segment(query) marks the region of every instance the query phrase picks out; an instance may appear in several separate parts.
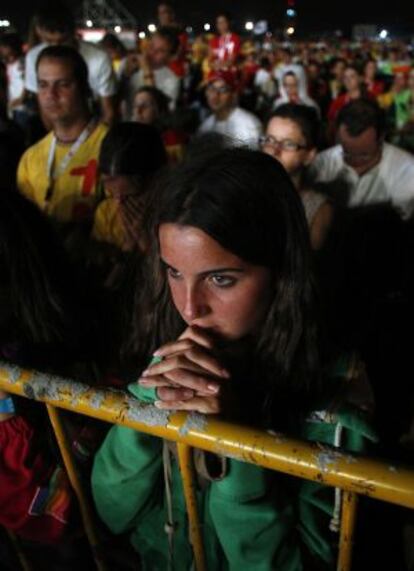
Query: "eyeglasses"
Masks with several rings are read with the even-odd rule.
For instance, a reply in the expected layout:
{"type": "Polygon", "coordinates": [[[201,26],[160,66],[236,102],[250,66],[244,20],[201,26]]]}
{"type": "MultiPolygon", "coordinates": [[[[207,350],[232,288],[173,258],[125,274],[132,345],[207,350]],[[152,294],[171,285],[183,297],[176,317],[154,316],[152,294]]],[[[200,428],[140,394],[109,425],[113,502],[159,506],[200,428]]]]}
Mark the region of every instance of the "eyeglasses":
{"type": "Polygon", "coordinates": [[[206,90],[207,92],[221,94],[226,94],[230,92],[231,91],[230,87],[226,85],[220,86],[209,85],[206,90]]]}
{"type": "Polygon", "coordinates": [[[289,139],[285,139],[279,140],[270,135],[266,135],[268,136],[263,136],[259,137],[259,146],[262,147],[269,146],[275,149],[280,149],[284,151],[291,152],[295,152],[309,148],[306,145],[302,145],[293,141],[289,139]]]}

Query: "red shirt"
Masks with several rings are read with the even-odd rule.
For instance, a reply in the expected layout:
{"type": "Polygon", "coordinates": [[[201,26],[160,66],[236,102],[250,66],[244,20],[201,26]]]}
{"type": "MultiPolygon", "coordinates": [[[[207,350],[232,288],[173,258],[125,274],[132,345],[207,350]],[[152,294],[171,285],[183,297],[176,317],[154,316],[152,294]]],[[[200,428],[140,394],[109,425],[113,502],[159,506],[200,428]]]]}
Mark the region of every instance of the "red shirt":
{"type": "Polygon", "coordinates": [[[219,60],[221,62],[235,61],[240,53],[241,46],[240,37],[236,34],[232,33],[228,33],[223,36],[217,36],[213,37],[210,41],[210,48],[213,53],[213,59],[219,60]]]}

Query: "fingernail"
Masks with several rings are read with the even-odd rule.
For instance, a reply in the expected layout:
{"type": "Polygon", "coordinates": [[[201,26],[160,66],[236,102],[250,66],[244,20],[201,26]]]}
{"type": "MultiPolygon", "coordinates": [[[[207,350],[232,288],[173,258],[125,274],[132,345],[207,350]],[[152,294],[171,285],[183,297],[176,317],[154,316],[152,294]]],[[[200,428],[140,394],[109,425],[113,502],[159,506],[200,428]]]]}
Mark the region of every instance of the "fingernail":
{"type": "Polygon", "coordinates": [[[160,350],[157,350],[153,352],[153,356],[156,356],[154,357],[160,356],[161,353],[160,350]]]}
{"type": "Polygon", "coordinates": [[[228,378],[230,377],[230,374],[226,369],[222,369],[221,371],[222,375],[223,375],[228,378]]]}
{"type": "Polygon", "coordinates": [[[154,406],[157,408],[162,408],[162,406],[163,402],[161,401],[154,401],[154,406]]]}
{"type": "Polygon", "coordinates": [[[212,384],[208,385],[207,386],[207,390],[210,392],[215,393],[213,394],[218,393],[219,389],[220,388],[216,385],[210,385],[212,384]]]}
{"type": "Polygon", "coordinates": [[[138,383],[144,385],[149,383],[150,381],[148,379],[144,379],[140,378],[139,380],[138,378],[138,383]]]}
{"type": "Polygon", "coordinates": [[[145,370],[140,374],[144,377],[147,376],[149,373],[148,369],[147,369],[145,370]]]}
{"type": "Polygon", "coordinates": [[[191,390],[186,390],[181,394],[183,394],[183,398],[192,398],[194,394],[195,393],[191,390]]]}

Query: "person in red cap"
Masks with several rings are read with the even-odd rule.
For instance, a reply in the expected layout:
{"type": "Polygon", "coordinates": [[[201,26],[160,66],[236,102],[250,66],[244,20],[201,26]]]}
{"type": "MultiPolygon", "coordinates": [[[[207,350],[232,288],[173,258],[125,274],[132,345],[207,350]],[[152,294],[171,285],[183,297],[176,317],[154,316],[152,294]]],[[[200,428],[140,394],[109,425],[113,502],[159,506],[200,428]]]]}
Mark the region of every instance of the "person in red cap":
{"type": "Polygon", "coordinates": [[[242,144],[255,147],[262,132],[262,125],[258,118],[254,115],[238,106],[238,93],[237,78],[235,74],[226,70],[218,70],[210,74],[206,88],[206,97],[208,105],[212,113],[201,125],[199,129],[199,134],[210,133],[215,133],[223,135],[230,138],[236,144],[242,144]]]}

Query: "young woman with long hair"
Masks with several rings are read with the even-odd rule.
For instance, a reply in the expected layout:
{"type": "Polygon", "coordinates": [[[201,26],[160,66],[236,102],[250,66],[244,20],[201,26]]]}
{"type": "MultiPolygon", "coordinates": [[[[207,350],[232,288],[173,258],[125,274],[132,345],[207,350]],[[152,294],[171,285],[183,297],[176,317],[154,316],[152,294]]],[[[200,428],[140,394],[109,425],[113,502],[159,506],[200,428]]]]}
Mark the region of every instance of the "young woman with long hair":
{"type": "MultiPolygon", "coordinates": [[[[351,382],[346,382],[350,360],[333,358],[334,352],[323,347],[317,322],[308,230],[300,198],[281,164],[263,153],[241,149],[226,149],[207,156],[194,156],[161,182],[152,196],[149,229],[152,247],[136,295],[135,329],[128,346],[141,370],[139,382],[130,383],[129,390],[140,399],[161,409],[194,411],[211,414],[267,430],[282,430],[300,437],[361,448],[364,437],[365,423],[351,423],[354,417],[339,407],[351,382]],[[143,370],[153,354],[157,357],[143,370]]],[[[221,460],[219,474],[209,472],[212,456],[205,453],[199,499],[208,569],[290,570],[311,569],[311,565],[332,566],[335,558],[329,528],[338,524],[333,490],[308,482],[295,481],[274,472],[232,459],[221,460]]],[[[141,555],[145,569],[190,570],[192,562],[184,504],[174,453],[166,444],[172,468],[172,500],[162,489],[163,441],[117,425],[111,429],[95,460],[92,482],[98,513],[116,534],[130,530],[132,544],[141,555]],[[173,536],[163,533],[169,509],[173,509],[173,536]]]]}

